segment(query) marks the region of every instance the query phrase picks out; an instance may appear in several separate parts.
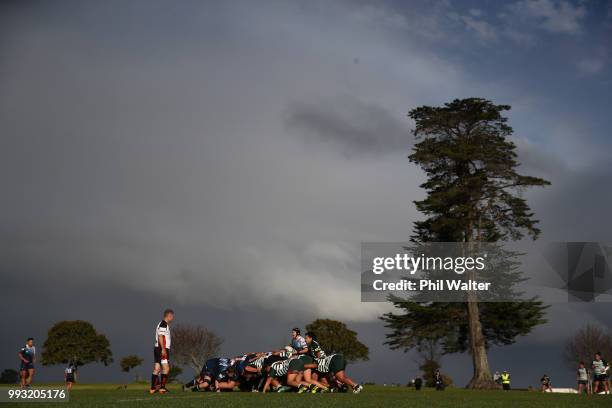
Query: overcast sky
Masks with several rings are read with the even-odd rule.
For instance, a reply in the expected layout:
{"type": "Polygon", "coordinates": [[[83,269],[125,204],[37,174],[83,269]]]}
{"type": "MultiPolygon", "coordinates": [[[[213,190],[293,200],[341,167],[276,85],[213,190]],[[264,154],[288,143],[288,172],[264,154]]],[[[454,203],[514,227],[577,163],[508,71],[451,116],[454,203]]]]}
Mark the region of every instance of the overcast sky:
{"type": "MultiPolygon", "coordinates": [[[[510,116],[523,173],[550,179],[552,186],[526,194],[544,230],[541,240],[610,240],[612,142],[609,137],[612,85],[612,3],[607,1],[522,0],[518,1],[243,2],[91,1],[7,1],[0,4],[0,226],[3,326],[9,329],[0,338],[0,368],[18,366],[16,352],[30,334],[42,344],[47,329],[58,319],[86,319],[110,337],[116,359],[135,352],[149,361],[154,324],[166,305],[177,309],[177,321],[206,324],[226,339],[224,354],[279,346],[291,327],[325,316],[346,321],[372,350],[370,361],[350,368],[360,380],[405,382],[418,372],[412,356],[383,347],[384,330],[377,318],[389,305],[360,303],[360,241],[406,241],[418,216],[412,201],[422,197],[423,173],[406,159],[413,143],[407,111],[422,104],[441,104],[455,98],[477,96],[512,105],[510,116]]],[[[588,320],[609,327],[612,323],[609,304],[552,306],[547,324],[509,348],[491,351],[492,369],[511,369],[518,385],[534,384],[545,371],[569,385],[575,376],[560,360],[564,338],[588,320]]],[[[443,359],[444,368],[463,386],[472,372],[466,355],[443,359]]],[[[89,380],[117,380],[117,366],[91,369],[89,380]]],[[[57,378],[58,367],[41,369],[42,379],[57,378]]]]}

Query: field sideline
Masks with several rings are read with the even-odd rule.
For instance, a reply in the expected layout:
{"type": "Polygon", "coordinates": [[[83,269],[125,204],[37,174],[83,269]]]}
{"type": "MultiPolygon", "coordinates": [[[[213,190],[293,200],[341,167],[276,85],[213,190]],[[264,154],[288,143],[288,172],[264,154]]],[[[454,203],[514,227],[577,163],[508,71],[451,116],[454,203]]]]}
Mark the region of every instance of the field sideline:
{"type": "MultiPolygon", "coordinates": [[[[570,408],[591,407],[609,407],[612,401],[612,396],[598,396],[590,397],[567,394],[542,394],[537,392],[515,391],[505,393],[500,391],[475,391],[460,389],[448,389],[442,392],[427,390],[417,392],[412,388],[400,387],[366,386],[363,393],[357,395],[349,394],[316,394],[300,395],[292,393],[273,393],[269,394],[249,393],[201,393],[183,392],[175,385],[170,387],[171,394],[151,396],[147,394],[147,386],[143,385],[130,384],[127,389],[117,390],[118,385],[102,384],[98,385],[80,385],[73,391],[68,405],[74,407],[100,407],[104,406],[127,407],[165,407],[169,406],[182,408],[207,406],[222,407],[251,407],[255,406],[276,407],[327,407],[350,408],[386,406],[420,408],[469,408],[566,407],[570,408]]],[[[63,403],[35,403],[35,407],[61,407],[63,403]]],[[[32,406],[31,403],[10,403],[5,406],[32,406]]]]}

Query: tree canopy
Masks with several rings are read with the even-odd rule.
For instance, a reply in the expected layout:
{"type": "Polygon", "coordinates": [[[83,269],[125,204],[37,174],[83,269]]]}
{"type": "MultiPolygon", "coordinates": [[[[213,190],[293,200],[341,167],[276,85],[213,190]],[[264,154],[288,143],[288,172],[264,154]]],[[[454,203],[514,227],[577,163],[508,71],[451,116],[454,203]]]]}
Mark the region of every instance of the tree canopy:
{"type": "Polygon", "coordinates": [[[343,354],[346,360],[352,362],[360,360],[369,360],[369,350],[367,346],[360,342],[357,338],[357,333],[351,330],[343,323],[339,321],[328,319],[318,319],[305,326],[306,330],[315,334],[319,342],[326,353],[339,353],[343,354]]]}
{"type": "Polygon", "coordinates": [[[61,321],[52,326],[43,345],[42,358],[43,365],[66,364],[71,361],[75,364],[79,366],[94,362],[98,362],[108,365],[113,361],[109,342],[106,336],[97,332],[92,324],[86,321],[77,320],[75,321],[61,321]]]}
{"type": "Polygon", "coordinates": [[[143,363],[143,359],[135,355],[128,355],[120,360],[120,366],[122,371],[127,373],[128,372],[133,369],[139,366],[143,363]]]}

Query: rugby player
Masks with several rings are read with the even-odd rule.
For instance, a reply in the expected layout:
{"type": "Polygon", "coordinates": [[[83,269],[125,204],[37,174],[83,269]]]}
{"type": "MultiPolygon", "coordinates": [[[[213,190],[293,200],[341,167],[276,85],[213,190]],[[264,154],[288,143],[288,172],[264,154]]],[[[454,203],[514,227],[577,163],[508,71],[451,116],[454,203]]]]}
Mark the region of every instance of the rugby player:
{"type": "MultiPolygon", "coordinates": [[[[317,368],[317,364],[312,356],[306,354],[302,354],[296,358],[301,359],[304,365],[304,370],[302,374],[302,378],[309,386],[308,390],[313,393],[322,392],[327,392],[329,388],[317,381],[317,377],[313,375],[312,370],[317,368]]],[[[301,392],[305,392],[305,390],[301,388],[301,392]]]]}
{"type": "Polygon", "coordinates": [[[199,376],[191,382],[185,385],[186,388],[193,388],[192,391],[205,391],[206,389],[215,390],[218,384],[228,378],[230,374],[231,360],[228,358],[221,358],[217,357],[207,360],[202,369],[199,376]]]}
{"type": "Polygon", "coordinates": [[[540,391],[543,392],[552,392],[552,386],[550,377],[546,374],[545,373],[541,379],[541,387],[540,391]]]}
{"type": "Polygon", "coordinates": [[[581,394],[585,389],[587,394],[590,394],[590,389],[588,385],[588,372],[583,361],[580,361],[579,364],[577,371],[578,393],[581,394]]]}
{"type": "Polygon", "coordinates": [[[291,342],[291,346],[297,354],[306,354],[308,351],[308,347],[305,339],[301,334],[300,329],[296,327],[292,329],[291,335],[292,339],[291,342]]]}
{"type": "Polygon", "coordinates": [[[322,374],[326,374],[330,375],[331,379],[352,388],[354,394],[358,394],[363,390],[363,386],[357,383],[345,374],[346,364],[345,357],[341,354],[331,354],[331,355],[314,360],[317,362],[317,371],[322,374]]]}
{"type": "Polygon", "coordinates": [[[302,374],[304,370],[304,362],[298,358],[293,358],[274,362],[268,365],[267,368],[268,376],[264,385],[263,390],[264,393],[270,389],[271,384],[276,390],[281,391],[281,379],[285,378],[285,384],[289,387],[294,388],[301,392],[308,390],[309,384],[301,380],[302,374]]]}
{"type": "Polygon", "coordinates": [[[77,369],[77,365],[71,361],[66,368],[64,373],[66,386],[69,391],[72,389],[73,385],[76,381],[77,369]]]}
{"type": "Polygon", "coordinates": [[[170,353],[171,341],[170,324],[174,318],[174,311],[171,309],[166,309],[163,314],[163,318],[158,324],[155,331],[154,362],[154,365],[151,382],[150,394],[153,394],[157,392],[164,394],[168,392],[166,385],[170,368],[170,353]],[[161,373],[161,381],[159,381],[160,371],[161,373]]]}
{"type": "Polygon", "coordinates": [[[609,367],[607,363],[603,360],[600,352],[597,352],[594,357],[594,361],[592,362],[592,366],[594,377],[594,383],[593,387],[594,393],[598,393],[600,384],[603,386],[605,395],[609,393],[608,376],[608,371],[609,367]]]}
{"type": "Polygon", "coordinates": [[[316,335],[312,332],[306,332],[305,335],[305,340],[307,344],[308,350],[307,354],[314,358],[314,359],[321,358],[325,357],[325,353],[316,338],[316,335]]]}
{"type": "Polygon", "coordinates": [[[20,369],[21,387],[31,387],[35,371],[34,365],[36,361],[36,351],[35,347],[33,343],[33,338],[28,338],[24,347],[19,350],[18,356],[20,360],[20,369]]]}

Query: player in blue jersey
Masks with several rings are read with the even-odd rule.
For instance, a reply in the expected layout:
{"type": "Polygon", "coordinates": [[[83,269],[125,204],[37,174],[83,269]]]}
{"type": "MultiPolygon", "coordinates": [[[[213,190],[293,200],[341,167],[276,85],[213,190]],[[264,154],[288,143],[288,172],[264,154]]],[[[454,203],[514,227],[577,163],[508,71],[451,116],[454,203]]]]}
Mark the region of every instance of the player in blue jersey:
{"type": "Polygon", "coordinates": [[[306,341],[302,335],[300,329],[296,327],[292,329],[291,336],[292,340],[291,341],[291,346],[295,351],[296,354],[306,354],[308,351],[308,347],[306,341]]]}
{"type": "Polygon", "coordinates": [[[24,347],[19,350],[18,356],[20,360],[20,369],[21,387],[31,387],[35,371],[34,365],[36,361],[36,351],[35,347],[33,343],[33,338],[28,338],[24,347]]]}

